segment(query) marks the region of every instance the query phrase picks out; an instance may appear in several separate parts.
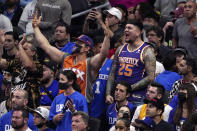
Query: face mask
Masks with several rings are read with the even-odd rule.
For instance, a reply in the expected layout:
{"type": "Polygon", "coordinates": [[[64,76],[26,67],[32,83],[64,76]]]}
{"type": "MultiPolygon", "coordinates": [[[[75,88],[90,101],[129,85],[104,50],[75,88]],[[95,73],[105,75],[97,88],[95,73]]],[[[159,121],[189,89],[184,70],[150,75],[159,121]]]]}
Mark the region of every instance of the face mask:
{"type": "Polygon", "coordinates": [[[69,86],[71,86],[67,83],[63,83],[59,82],[58,85],[59,89],[64,90],[68,89],[69,86]]]}
{"type": "Polygon", "coordinates": [[[186,93],[180,92],[178,94],[178,98],[180,102],[185,102],[186,100],[186,93]]]}
{"type": "Polygon", "coordinates": [[[75,48],[72,52],[72,55],[75,54],[79,53],[82,47],[81,45],[77,44],[75,44],[75,48]]]}

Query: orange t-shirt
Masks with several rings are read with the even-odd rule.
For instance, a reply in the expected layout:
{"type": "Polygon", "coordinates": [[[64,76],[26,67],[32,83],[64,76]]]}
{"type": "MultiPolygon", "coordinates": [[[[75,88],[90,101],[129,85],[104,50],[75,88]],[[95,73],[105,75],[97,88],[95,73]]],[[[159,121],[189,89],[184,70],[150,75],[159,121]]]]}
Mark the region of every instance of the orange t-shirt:
{"type": "Polygon", "coordinates": [[[87,78],[87,61],[85,60],[80,62],[75,65],[74,66],[74,62],[75,56],[67,56],[64,60],[63,66],[63,70],[73,70],[71,71],[75,72],[75,73],[77,77],[77,84],[80,86],[81,90],[81,95],[82,93],[85,97],[86,80],[87,78]]]}

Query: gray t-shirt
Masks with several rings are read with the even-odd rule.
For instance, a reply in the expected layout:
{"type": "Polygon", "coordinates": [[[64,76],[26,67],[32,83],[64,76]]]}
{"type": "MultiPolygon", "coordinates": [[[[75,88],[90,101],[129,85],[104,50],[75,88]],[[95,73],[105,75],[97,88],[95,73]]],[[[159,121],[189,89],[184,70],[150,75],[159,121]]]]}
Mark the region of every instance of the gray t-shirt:
{"type": "Polygon", "coordinates": [[[12,31],[13,31],[13,28],[11,23],[8,17],[4,16],[5,15],[0,14],[0,30],[5,30],[5,32],[12,31]]]}
{"type": "Polygon", "coordinates": [[[157,9],[161,12],[161,16],[165,16],[168,17],[170,12],[176,9],[178,3],[185,1],[187,0],[156,0],[154,5],[156,9],[157,9]]]}
{"type": "MultiPolygon", "coordinates": [[[[197,57],[197,38],[192,34],[190,30],[191,30],[191,27],[186,18],[182,18],[178,19],[175,23],[173,32],[172,36],[177,40],[178,44],[178,46],[181,46],[186,48],[188,52],[188,54],[191,58],[196,59],[197,57]]],[[[193,25],[197,28],[197,20],[195,21],[194,21],[193,25]]]]}

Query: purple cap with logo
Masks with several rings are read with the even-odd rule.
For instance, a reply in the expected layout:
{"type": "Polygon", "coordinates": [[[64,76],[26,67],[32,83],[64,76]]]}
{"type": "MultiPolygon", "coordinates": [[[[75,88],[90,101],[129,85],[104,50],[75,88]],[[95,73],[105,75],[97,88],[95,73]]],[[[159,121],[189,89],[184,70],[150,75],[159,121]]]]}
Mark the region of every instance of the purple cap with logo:
{"type": "Polygon", "coordinates": [[[75,39],[85,43],[86,45],[91,47],[91,49],[94,45],[94,43],[92,39],[86,35],[81,35],[77,38],[75,39]]]}

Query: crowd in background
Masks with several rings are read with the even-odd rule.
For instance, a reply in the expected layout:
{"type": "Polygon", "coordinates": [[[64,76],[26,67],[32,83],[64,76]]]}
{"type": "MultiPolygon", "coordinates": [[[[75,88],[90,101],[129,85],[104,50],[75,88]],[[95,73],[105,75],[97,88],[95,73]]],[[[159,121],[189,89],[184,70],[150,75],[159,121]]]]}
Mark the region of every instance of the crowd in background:
{"type": "Polygon", "coordinates": [[[55,130],[60,131],[164,131],[193,131],[197,130],[197,46],[197,0],[191,0],[77,0],[0,0],[0,131],[51,131],[55,130]],[[73,18],[73,16],[86,10],[90,11],[73,18]],[[96,7],[110,2],[108,6],[101,8],[96,7]]]}

